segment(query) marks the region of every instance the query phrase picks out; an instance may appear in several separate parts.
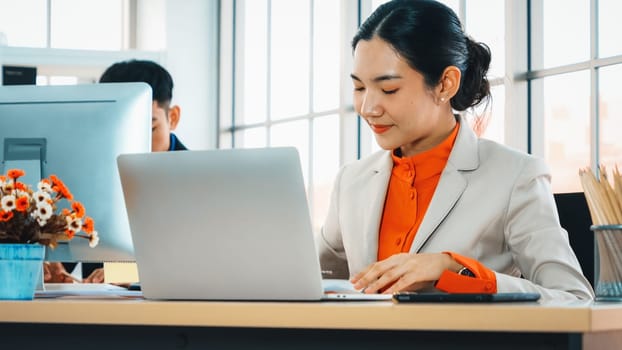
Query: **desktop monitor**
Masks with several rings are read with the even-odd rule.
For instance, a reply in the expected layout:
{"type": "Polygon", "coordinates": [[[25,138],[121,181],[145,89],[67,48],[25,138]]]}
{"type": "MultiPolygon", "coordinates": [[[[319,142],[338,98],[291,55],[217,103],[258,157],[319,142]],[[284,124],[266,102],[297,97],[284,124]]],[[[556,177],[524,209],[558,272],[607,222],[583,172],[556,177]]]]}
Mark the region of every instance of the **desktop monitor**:
{"type": "Polygon", "coordinates": [[[0,86],[0,172],[5,173],[8,169],[17,168],[24,169],[27,175],[20,180],[34,187],[40,179],[55,174],[65,183],[76,199],[84,204],[87,215],[93,218],[100,238],[99,245],[94,248],[89,248],[87,240],[77,239],[61,243],[54,249],[47,249],[46,260],[71,262],[80,261],[134,261],[133,248],[120,180],[116,164],[116,157],[121,154],[151,152],[151,119],[152,93],[149,85],[142,83],[111,83],[103,84],[57,86],[0,86]]]}

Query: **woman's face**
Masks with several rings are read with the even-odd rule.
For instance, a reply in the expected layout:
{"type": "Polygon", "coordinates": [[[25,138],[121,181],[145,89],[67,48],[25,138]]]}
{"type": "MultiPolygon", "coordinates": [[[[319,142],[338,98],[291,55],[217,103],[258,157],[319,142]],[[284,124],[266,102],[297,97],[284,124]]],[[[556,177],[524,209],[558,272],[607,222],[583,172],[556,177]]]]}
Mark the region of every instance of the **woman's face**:
{"type": "Polygon", "coordinates": [[[453,129],[455,122],[450,105],[447,100],[441,101],[437,89],[426,86],[423,75],[409,66],[388,43],[377,37],[373,37],[370,41],[360,40],[354,51],[354,58],[352,78],[354,86],[354,106],[356,111],[370,126],[380,147],[386,150],[401,148],[402,156],[410,156],[432,148],[441,142],[453,129]]]}

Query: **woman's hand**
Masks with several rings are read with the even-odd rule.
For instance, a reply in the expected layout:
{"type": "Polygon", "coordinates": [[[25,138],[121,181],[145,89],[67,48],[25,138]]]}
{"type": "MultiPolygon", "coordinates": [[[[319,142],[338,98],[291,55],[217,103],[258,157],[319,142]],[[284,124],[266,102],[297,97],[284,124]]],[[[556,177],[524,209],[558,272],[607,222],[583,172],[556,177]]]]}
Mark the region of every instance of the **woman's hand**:
{"type": "Polygon", "coordinates": [[[417,254],[401,253],[392,256],[382,261],[372,264],[362,271],[354,276],[351,281],[356,289],[364,289],[364,293],[379,293],[390,294],[401,291],[414,291],[429,285],[438,279],[446,268],[457,272],[462,266],[447,254],[439,253],[425,253],[417,254]]]}
{"type": "Polygon", "coordinates": [[[102,268],[98,268],[93,271],[88,277],[83,280],[84,283],[104,283],[104,269],[102,268]]]}
{"type": "Polygon", "coordinates": [[[47,261],[43,263],[44,282],[51,283],[73,283],[74,281],[64,267],[61,262],[47,262],[47,261]]]}

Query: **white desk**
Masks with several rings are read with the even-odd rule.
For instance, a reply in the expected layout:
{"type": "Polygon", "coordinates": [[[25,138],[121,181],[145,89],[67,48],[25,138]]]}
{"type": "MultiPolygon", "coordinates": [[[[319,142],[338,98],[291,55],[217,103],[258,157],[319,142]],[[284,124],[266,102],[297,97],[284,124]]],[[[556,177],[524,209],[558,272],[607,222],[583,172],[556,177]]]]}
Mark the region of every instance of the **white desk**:
{"type": "Polygon", "coordinates": [[[189,302],[168,302],[135,300],[56,299],[29,301],[0,301],[0,341],[3,349],[43,347],[65,349],[144,349],[148,348],[177,349],[333,349],[379,349],[402,348],[433,349],[469,348],[476,349],[595,349],[622,348],[622,304],[563,303],[553,304],[418,304],[396,305],[389,302],[189,302]]]}

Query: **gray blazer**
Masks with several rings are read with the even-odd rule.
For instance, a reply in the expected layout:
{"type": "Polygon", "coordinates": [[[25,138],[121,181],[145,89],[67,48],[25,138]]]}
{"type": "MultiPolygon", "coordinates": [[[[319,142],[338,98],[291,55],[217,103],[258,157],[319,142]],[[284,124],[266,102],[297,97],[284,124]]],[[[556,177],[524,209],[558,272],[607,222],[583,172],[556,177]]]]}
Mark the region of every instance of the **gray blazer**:
{"type": "MultiPolygon", "coordinates": [[[[411,247],[410,253],[451,251],[476,259],[496,272],[498,292],[523,291],[534,291],[542,294],[543,299],[593,299],[593,290],[583,275],[576,257],[570,246],[567,233],[560,225],[550,185],[550,174],[543,160],[476,136],[464,120],[460,120],[461,125],[454,145],[433,197],[411,247]]],[[[331,278],[347,278],[377,260],[378,236],[386,193],[393,165],[389,151],[380,151],[370,156],[344,166],[337,176],[325,225],[315,238],[323,271],[332,271],[331,278]]]]}

